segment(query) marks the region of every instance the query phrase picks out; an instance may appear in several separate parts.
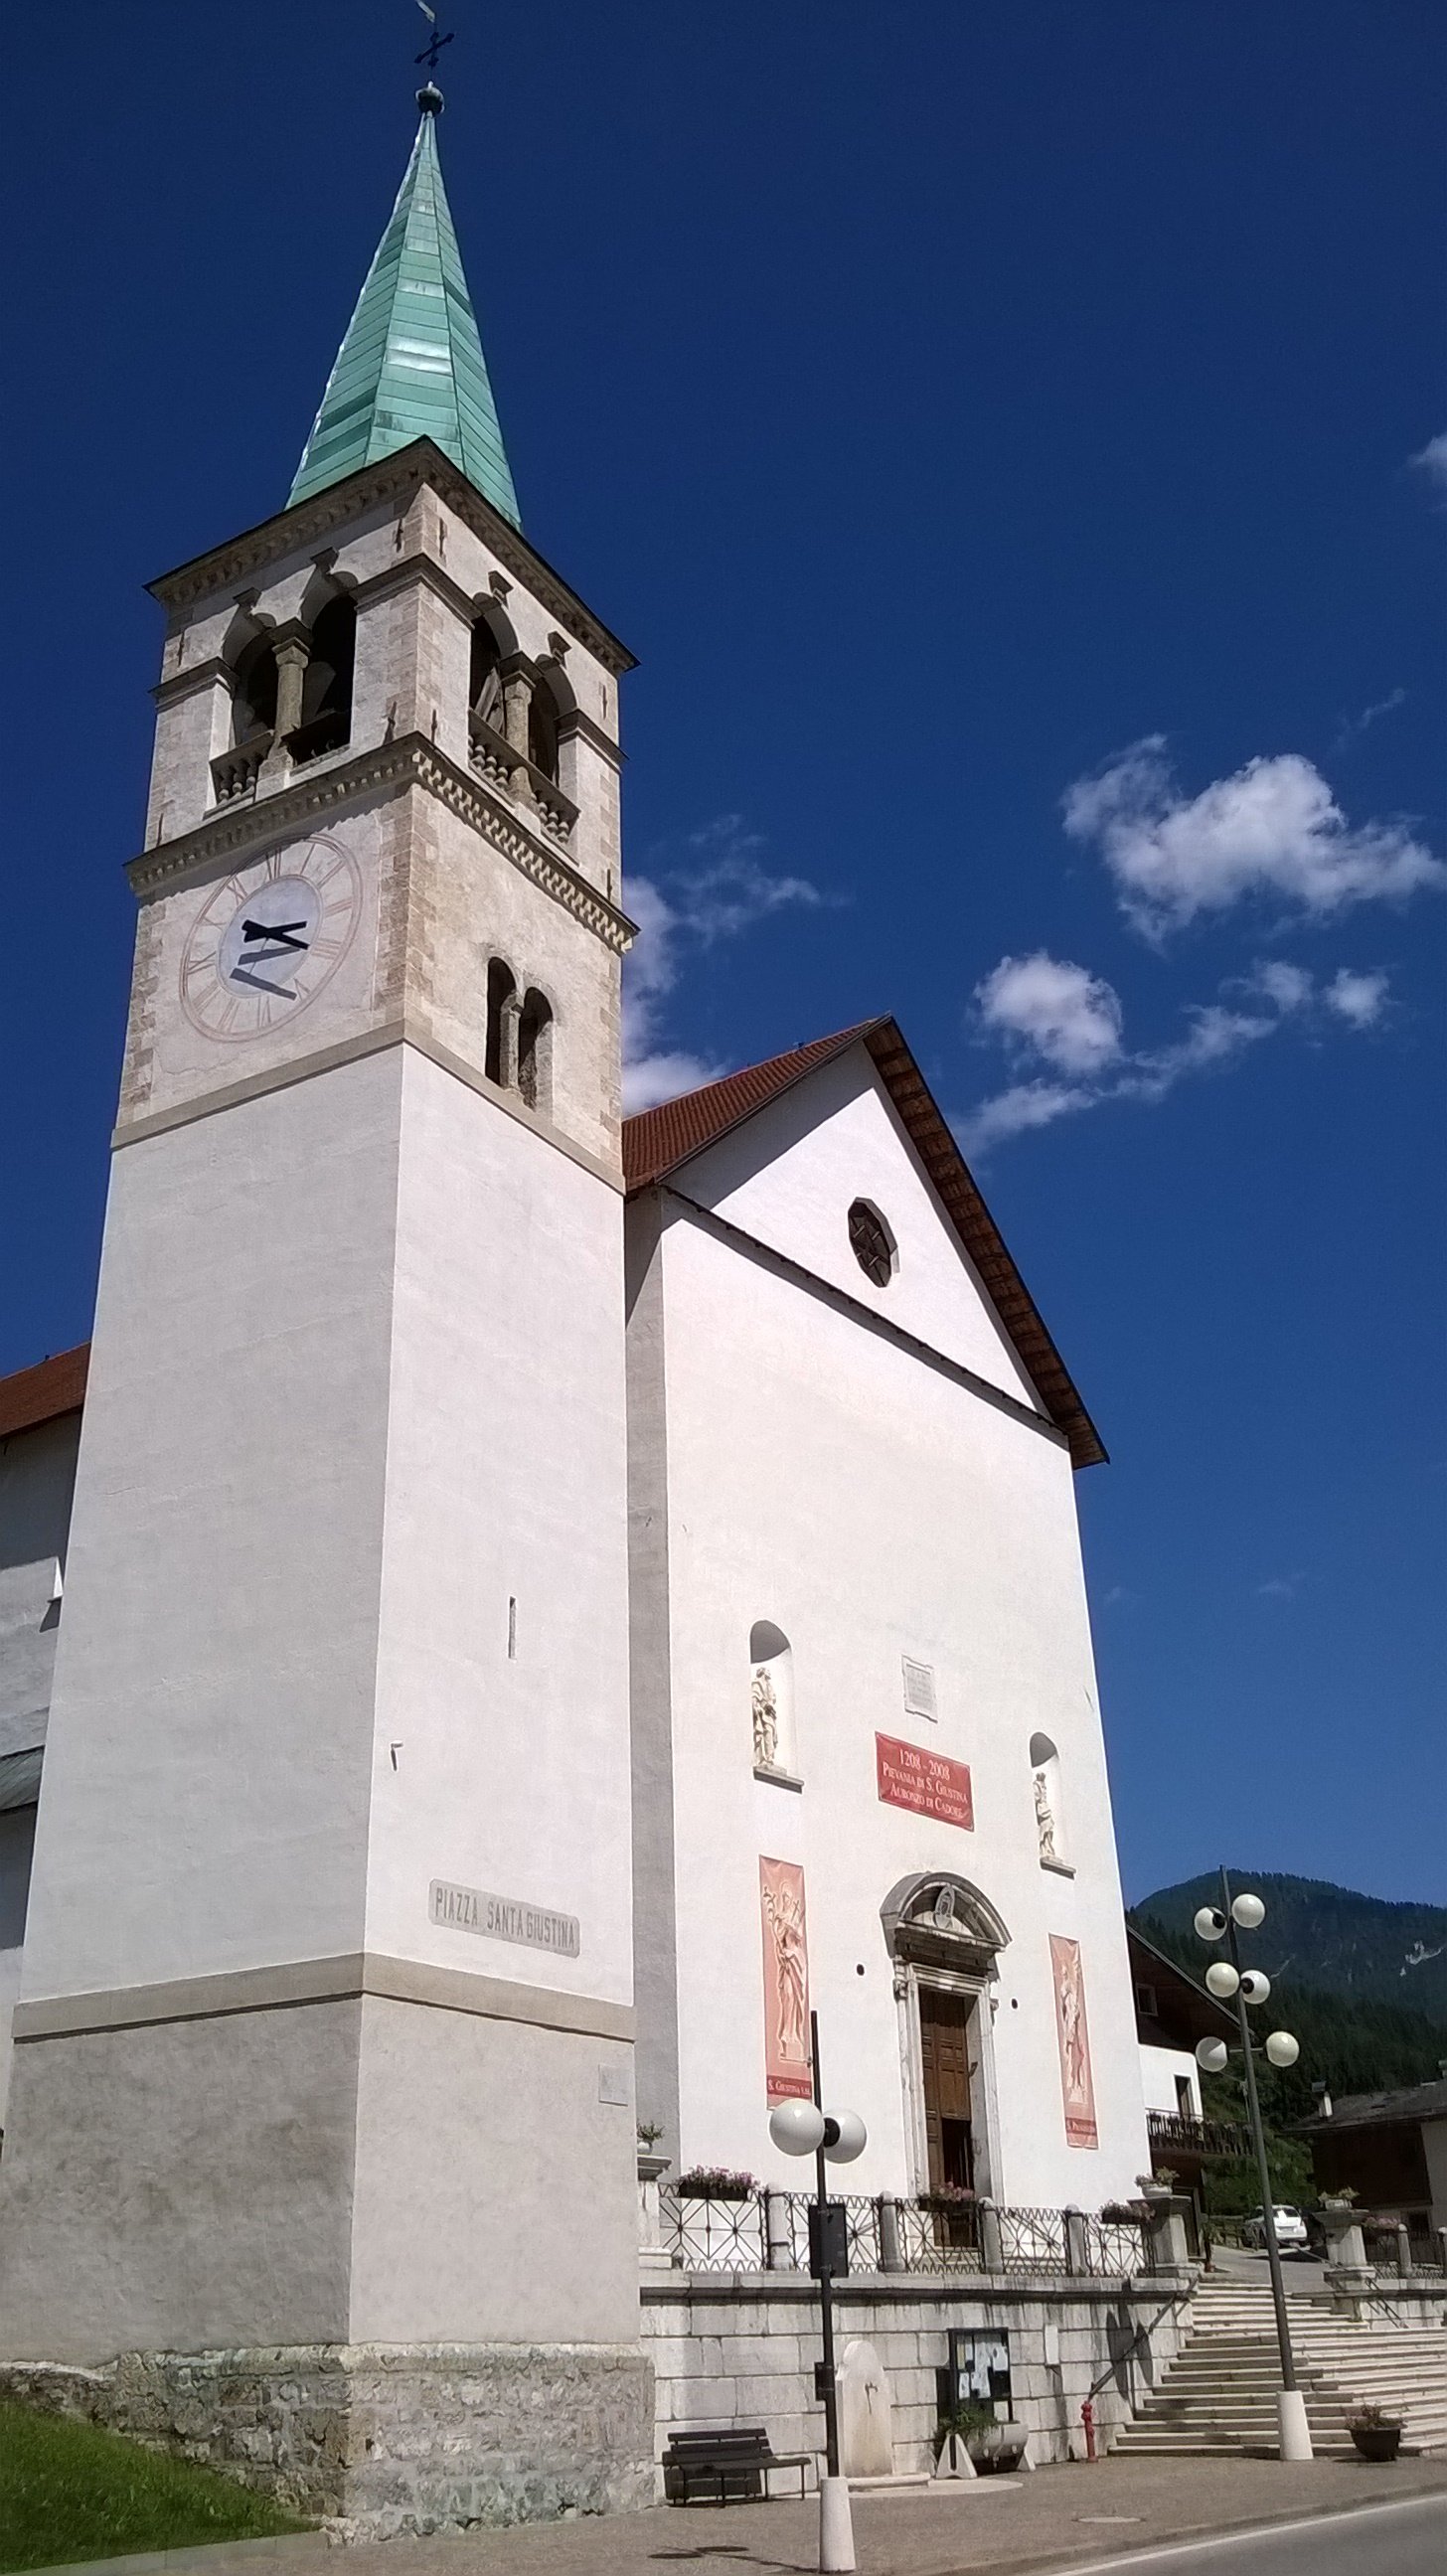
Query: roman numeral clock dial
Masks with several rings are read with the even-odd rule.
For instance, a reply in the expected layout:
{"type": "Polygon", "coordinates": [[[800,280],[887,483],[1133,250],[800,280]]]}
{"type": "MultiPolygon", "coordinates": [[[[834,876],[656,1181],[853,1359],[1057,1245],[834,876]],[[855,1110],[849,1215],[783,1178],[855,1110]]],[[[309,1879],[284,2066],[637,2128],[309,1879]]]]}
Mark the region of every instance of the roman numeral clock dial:
{"type": "Polygon", "coordinates": [[[206,1036],[221,1040],[243,1040],[278,1027],[312,1002],[347,954],[357,927],[361,905],[361,875],[353,856],[337,842],[320,836],[304,846],[273,854],[227,877],[212,890],[190,929],[181,962],[180,993],[186,1016],[206,1036]]]}

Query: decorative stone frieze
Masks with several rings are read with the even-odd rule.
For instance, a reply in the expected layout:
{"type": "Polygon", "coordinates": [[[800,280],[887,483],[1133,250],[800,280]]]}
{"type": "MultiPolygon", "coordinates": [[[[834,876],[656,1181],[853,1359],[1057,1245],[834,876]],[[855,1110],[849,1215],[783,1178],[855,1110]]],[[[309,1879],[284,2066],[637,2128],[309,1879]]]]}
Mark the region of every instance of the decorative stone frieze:
{"type": "Polygon", "coordinates": [[[126,871],[133,891],[140,898],[198,879],[211,864],[292,834],[314,818],[342,804],[420,784],[471,826],[620,957],[631,944],[636,926],[559,855],[526,829],[482,780],[467,777],[425,737],[412,733],[306,779],[296,779],[263,800],[225,805],[191,831],[133,858],[126,871]]]}

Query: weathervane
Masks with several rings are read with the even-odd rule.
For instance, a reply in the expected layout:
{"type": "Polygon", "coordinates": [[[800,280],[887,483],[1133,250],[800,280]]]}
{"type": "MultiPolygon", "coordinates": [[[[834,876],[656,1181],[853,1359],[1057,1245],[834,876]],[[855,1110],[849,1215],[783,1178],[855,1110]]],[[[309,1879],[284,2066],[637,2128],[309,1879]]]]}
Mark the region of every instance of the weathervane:
{"type": "Polygon", "coordinates": [[[453,32],[442,34],[437,33],[437,11],[424,0],[417,0],[417,4],[430,26],[431,32],[428,44],[415,58],[417,64],[426,66],[430,76],[435,76],[438,57],[442,48],[453,41],[453,32]]]}

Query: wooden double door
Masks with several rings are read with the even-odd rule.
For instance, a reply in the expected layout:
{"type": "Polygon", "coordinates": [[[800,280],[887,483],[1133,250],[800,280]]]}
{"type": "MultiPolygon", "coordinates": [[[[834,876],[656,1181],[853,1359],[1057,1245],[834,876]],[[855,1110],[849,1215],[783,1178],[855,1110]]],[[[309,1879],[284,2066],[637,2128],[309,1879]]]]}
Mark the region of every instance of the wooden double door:
{"type": "Polygon", "coordinates": [[[976,1999],[921,1985],[918,1992],[922,2079],[930,2191],[974,2190],[975,2166],[972,2132],[969,2035],[976,1999]]]}

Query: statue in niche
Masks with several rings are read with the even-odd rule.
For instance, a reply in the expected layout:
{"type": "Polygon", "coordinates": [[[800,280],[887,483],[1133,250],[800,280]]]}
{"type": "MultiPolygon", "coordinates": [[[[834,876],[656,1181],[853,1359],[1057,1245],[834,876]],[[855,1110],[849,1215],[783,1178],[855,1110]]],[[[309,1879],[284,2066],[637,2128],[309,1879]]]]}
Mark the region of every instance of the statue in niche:
{"type": "Polygon", "coordinates": [[[772,1676],[766,1664],[754,1668],[751,1685],[754,1761],[756,1768],[778,1769],[778,1711],[772,1676]]]}
{"type": "Polygon", "coordinates": [[[1049,1801],[1048,1774],[1042,1767],[1034,1773],[1034,1796],[1040,1859],[1051,1861],[1058,1860],[1055,1838],[1055,1822],[1049,1801]]]}

